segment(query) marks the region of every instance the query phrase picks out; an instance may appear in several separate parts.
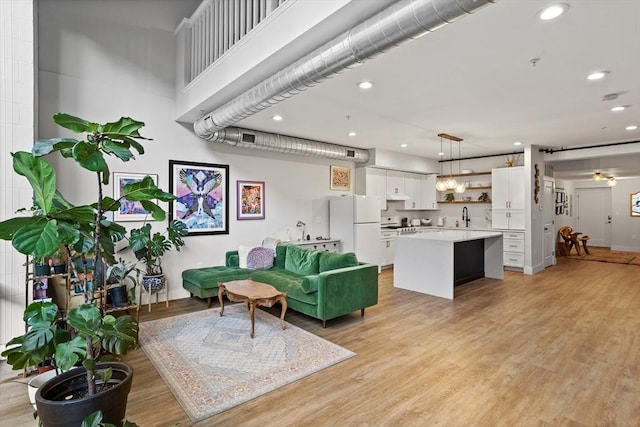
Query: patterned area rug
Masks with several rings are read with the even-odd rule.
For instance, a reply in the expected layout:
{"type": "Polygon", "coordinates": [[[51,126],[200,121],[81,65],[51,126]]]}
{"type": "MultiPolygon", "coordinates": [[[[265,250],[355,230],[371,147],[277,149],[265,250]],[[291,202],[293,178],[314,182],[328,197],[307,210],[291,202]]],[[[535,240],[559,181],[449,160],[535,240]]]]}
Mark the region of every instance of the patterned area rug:
{"type": "Polygon", "coordinates": [[[582,256],[574,255],[567,256],[566,258],[571,259],[615,263],[640,265],[640,253],[619,251],[612,251],[606,248],[592,247],[594,248],[589,248],[590,254],[583,254],[582,256]]]}
{"type": "Polygon", "coordinates": [[[147,322],[140,323],[140,345],[192,421],[196,422],[226,410],[354,356],[354,353],[288,323],[285,330],[281,330],[280,319],[257,308],[255,312],[255,339],[250,337],[250,317],[245,303],[226,306],[224,316],[220,317],[218,308],[147,322]]]}

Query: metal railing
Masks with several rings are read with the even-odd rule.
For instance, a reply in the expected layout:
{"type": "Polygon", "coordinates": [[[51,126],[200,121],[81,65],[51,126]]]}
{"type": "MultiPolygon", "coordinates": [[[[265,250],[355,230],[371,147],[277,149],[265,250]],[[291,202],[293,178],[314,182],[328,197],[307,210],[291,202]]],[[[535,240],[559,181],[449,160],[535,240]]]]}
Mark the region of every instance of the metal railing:
{"type": "Polygon", "coordinates": [[[192,81],[212,64],[275,10],[287,0],[205,0],[188,21],[188,33],[186,53],[187,77],[187,83],[192,81]]]}

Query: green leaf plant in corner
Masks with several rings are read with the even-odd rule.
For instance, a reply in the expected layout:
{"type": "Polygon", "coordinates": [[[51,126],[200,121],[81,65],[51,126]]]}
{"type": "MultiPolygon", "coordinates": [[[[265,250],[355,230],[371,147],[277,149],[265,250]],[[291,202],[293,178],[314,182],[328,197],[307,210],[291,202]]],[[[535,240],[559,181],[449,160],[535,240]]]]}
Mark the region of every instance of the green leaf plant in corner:
{"type": "MultiPolygon", "coordinates": [[[[109,184],[110,172],[106,156],[128,162],[145,152],[139,141],[148,140],[138,132],[145,124],[125,116],[114,122],[100,124],[62,113],[53,115],[54,122],[60,126],[82,136],[77,139],[66,137],[37,141],[31,152],[19,151],[12,154],[14,172],[27,179],[33,191],[34,206],[20,211],[22,215],[0,222],[0,239],[9,240],[17,251],[33,258],[45,258],[51,256],[62,247],[69,256],[92,259],[95,267],[117,264],[114,255],[115,243],[125,238],[126,228],[108,219],[106,214],[118,210],[122,199],[140,202],[156,221],[164,221],[167,213],[155,201],[165,202],[173,200],[174,196],[158,188],[147,175],[140,183],[125,186],[121,193],[121,199],[115,200],[103,194],[104,186],[109,184]],[[95,198],[86,204],[74,205],[58,191],[55,170],[45,158],[56,153],[94,174],[96,183],[95,198]]],[[[106,268],[95,268],[91,286],[85,273],[82,285],[85,303],[67,312],[68,331],[59,325],[60,314],[53,303],[34,303],[25,309],[24,319],[30,327],[27,333],[10,341],[4,353],[13,369],[22,369],[48,357],[54,359],[58,367],[66,370],[81,360],[87,371],[88,395],[96,394],[96,359],[106,352],[122,356],[137,343],[138,326],[134,317],[104,315],[94,301],[95,290],[104,289],[106,268]]]]}

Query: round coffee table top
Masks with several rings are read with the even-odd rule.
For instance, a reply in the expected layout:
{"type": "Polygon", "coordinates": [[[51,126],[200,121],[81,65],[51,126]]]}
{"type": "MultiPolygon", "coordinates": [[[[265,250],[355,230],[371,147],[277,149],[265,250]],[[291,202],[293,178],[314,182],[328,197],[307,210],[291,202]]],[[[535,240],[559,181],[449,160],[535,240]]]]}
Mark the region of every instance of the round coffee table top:
{"type": "Polygon", "coordinates": [[[245,280],[239,280],[222,283],[224,289],[233,294],[243,296],[250,299],[267,298],[271,298],[285,294],[272,286],[264,283],[258,282],[248,279],[245,280]]]}

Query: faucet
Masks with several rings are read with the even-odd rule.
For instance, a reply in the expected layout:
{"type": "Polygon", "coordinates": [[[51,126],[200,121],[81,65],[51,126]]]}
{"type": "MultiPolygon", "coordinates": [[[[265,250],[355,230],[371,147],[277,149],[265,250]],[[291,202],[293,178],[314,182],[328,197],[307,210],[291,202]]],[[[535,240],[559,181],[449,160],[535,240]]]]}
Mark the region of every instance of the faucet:
{"type": "Polygon", "coordinates": [[[471,220],[469,216],[468,210],[466,206],[462,208],[464,209],[463,210],[462,219],[465,223],[465,227],[469,228],[469,223],[471,220]]]}

